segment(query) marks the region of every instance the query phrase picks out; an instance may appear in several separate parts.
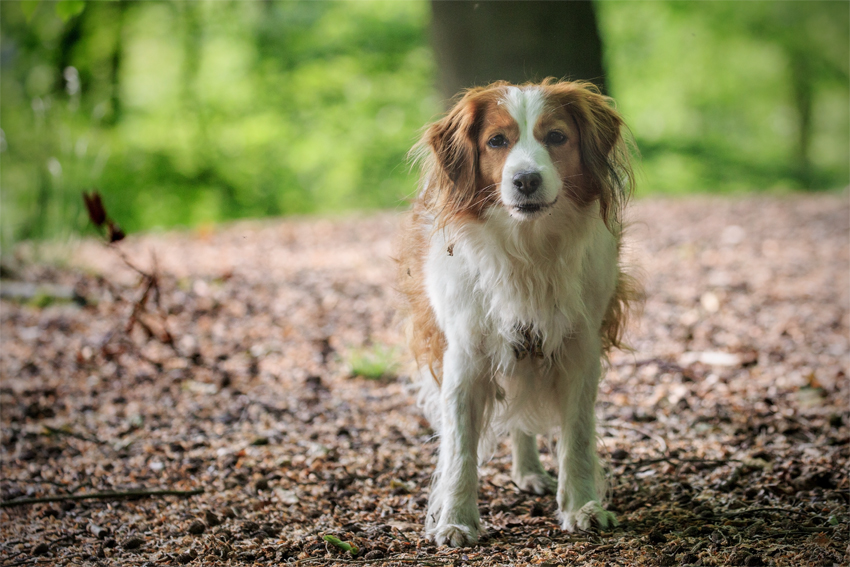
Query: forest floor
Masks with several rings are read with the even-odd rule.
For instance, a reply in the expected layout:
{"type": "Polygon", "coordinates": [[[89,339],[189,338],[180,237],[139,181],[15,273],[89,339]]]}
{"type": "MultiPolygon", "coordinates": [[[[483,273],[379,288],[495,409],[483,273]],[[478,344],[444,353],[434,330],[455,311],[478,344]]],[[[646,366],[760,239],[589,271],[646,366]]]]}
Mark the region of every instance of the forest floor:
{"type": "MultiPolygon", "coordinates": [[[[392,245],[399,218],[392,214],[240,223],[191,231],[132,236],[112,247],[91,239],[53,251],[28,245],[3,258],[0,367],[0,567],[19,565],[478,565],[847,565],[850,524],[850,425],[848,371],[850,360],[850,198],[847,194],[643,199],[632,206],[629,256],[640,268],[648,297],[642,315],[628,335],[635,352],[615,352],[598,396],[599,450],[609,467],[610,503],[621,523],[609,531],[566,533],[557,526],[555,497],[521,493],[511,482],[507,446],[480,468],[480,508],[486,535],[476,547],[461,549],[438,548],[423,537],[423,519],[437,442],[414,402],[411,374],[394,308],[392,245]],[[23,504],[21,499],[137,490],[188,491],[182,495],[113,496],[23,504]],[[356,555],[322,539],[326,535],[357,546],[356,555]]],[[[553,459],[542,442],[544,466],[554,469],[553,459]]]]}

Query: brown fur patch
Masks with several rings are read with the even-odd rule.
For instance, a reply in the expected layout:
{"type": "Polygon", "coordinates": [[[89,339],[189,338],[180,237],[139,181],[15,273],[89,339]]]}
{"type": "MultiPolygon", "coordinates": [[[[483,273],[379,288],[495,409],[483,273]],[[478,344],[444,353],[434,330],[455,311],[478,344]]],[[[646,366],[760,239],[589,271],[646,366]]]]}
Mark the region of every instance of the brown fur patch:
{"type": "Polygon", "coordinates": [[[606,354],[613,348],[628,350],[628,346],[623,343],[623,339],[626,327],[631,316],[643,300],[644,295],[643,288],[637,278],[622,270],[619,270],[617,286],[609,304],[601,328],[601,335],[603,350],[606,354]]]}
{"type": "Polygon", "coordinates": [[[430,231],[422,217],[423,211],[421,203],[417,203],[405,219],[398,251],[397,268],[397,285],[405,300],[400,314],[406,322],[406,331],[408,342],[417,364],[421,367],[427,367],[437,382],[440,383],[442,358],[446,347],[445,337],[440,329],[426,293],[424,268],[429,247],[430,231]]]}
{"type": "Polygon", "coordinates": [[[567,109],[577,123],[581,138],[581,157],[587,180],[584,189],[587,195],[575,195],[580,200],[585,198],[588,202],[598,198],[600,202],[600,214],[610,230],[621,221],[621,212],[634,190],[634,177],[630,162],[629,148],[624,135],[626,127],[618,113],[613,109],[613,100],[601,94],[594,84],[582,82],[557,82],[552,78],[548,78],[541,82],[547,97],[561,108],[567,109]]]}

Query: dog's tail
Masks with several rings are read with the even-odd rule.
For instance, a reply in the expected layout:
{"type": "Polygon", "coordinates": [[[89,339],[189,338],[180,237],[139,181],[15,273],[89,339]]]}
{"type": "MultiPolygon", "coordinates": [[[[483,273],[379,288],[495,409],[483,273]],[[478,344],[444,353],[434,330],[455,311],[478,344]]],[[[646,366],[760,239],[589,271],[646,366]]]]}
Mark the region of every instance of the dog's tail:
{"type": "Polygon", "coordinates": [[[628,321],[641,308],[644,298],[644,289],[638,278],[620,269],[617,286],[609,304],[601,329],[603,351],[606,355],[611,349],[616,348],[624,350],[630,350],[623,340],[628,321]]]}

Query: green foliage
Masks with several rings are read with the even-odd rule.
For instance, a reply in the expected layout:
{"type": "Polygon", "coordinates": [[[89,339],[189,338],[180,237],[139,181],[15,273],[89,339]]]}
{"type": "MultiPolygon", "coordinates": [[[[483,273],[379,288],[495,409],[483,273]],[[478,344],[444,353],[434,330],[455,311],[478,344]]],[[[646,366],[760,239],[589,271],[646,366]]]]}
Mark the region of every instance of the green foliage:
{"type": "Polygon", "coordinates": [[[761,2],[602,2],[598,4],[612,91],[642,151],[643,178],[639,184],[640,192],[736,191],[758,189],[830,189],[848,185],[850,145],[850,99],[848,92],[850,49],[850,4],[843,2],[790,1],[761,2]]]}
{"type": "MultiPolygon", "coordinates": [[[[63,236],[89,228],[80,193],[98,189],[111,216],[129,231],[213,222],[244,217],[402,206],[415,188],[404,157],[422,127],[442,111],[434,86],[435,69],[428,42],[429,6],[426,0],[224,2],[220,1],[96,2],[0,1],[0,36],[3,70],[0,82],[0,241],[4,246],[24,238],[63,236]]],[[[848,183],[849,125],[848,80],[850,3],[789,1],[785,2],[598,2],[611,89],[632,128],[643,155],[642,193],[843,187],[848,183]]]]}
{"type": "Polygon", "coordinates": [[[381,345],[376,345],[374,348],[366,350],[356,350],[351,352],[347,359],[352,375],[374,380],[385,379],[394,375],[399,365],[399,359],[400,353],[394,349],[381,345]]]}
{"type": "Polygon", "coordinates": [[[428,7],[425,2],[370,1],[366,2],[129,2],[89,3],[75,16],[44,1],[29,18],[22,10],[32,3],[2,2],[3,49],[13,57],[0,79],[4,149],[0,171],[4,243],[33,236],[60,236],[87,226],[79,193],[97,187],[111,216],[129,231],[160,226],[189,225],[243,217],[401,206],[415,188],[404,158],[423,124],[441,112],[440,104],[432,89],[433,65],[426,39],[428,7]]]}
{"type": "Polygon", "coordinates": [[[348,552],[353,556],[356,556],[359,552],[359,548],[355,545],[349,542],[346,542],[341,540],[335,536],[327,534],[329,535],[324,535],[322,539],[338,548],[348,552]]]}
{"type": "Polygon", "coordinates": [[[62,20],[66,22],[70,19],[80,14],[85,8],[85,0],[58,0],[55,4],[55,12],[62,20]]]}

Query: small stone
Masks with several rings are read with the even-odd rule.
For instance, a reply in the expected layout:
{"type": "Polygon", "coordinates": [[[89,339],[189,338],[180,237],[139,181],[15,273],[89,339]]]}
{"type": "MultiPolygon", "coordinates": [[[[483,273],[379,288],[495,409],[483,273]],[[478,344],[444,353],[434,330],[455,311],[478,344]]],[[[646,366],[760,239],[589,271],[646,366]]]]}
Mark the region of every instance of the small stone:
{"type": "Polygon", "coordinates": [[[321,377],[316,375],[306,377],[305,382],[306,387],[314,391],[323,390],[328,390],[327,386],[323,383],[321,377]]]}
{"type": "Polygon", "coordinates": [[[241,530],[243,533],[250,534],[255,532],[259,530],[261,526],[255,522],[251,521],[247,521],[242,524],[241,530]]]}
{"type": "Polygon", "coordinates": [[[652,529],[648,535],[649,542],[655,544],[666,543],[666,538],[664,532],[661,528],[655,527],[657,528],[652,529]]]}
{"type": "Polygon", "coordinates": [[[629,458],[629,452],[621,448],[618,448],[612,452],[611,456],[612,460],[617,461],[623,461],[629,458]]]}
{"type": "Polygon", "coordinates": [[[189,526],[187,530],[189,534],[195,535],[199,535],[204,533],[206,529],[206,525],[202,522],[198,520],[194,520],[189,526]]]}
{"type": "Polygon", "coordinates": [[[693,512],[703,518],[710,518],[714,516],[713,510],[708,506],[703,505],[698,507],[693,512]]]}
{"type": "Polygon", "coordinates": [[[204,520],[209,527],[214,527],[221,524],[221,521],[217,515],[210,510],[206,510],[204,514],[204,520]]]}
{"type": "Polygon", "coordinates": [[[49,550],[49,545],[45,543],[41,543],[32,548],[31,554],[37,556],[46,554],[49,550]]]}
{"type": "Polygon", "coordinates": [[[89,523],[88,528],[89,532],[93,535],[99,539],[104,539],[112,534],[109,528],[104,528],[92,523],[89,523]]]}
{"type": "Polygon", "coordinates": [[[384,553],[378,549],[370,551],[364,555],[363,559],[368,561],[373,560],[380,559],[384,557],[384,553]]]}
{"type": "Polygon", "coordinates": [[[144,544],[144,540],[137,536],[133,536],[123,542],[122,547],[126,550],[131,550],[140,548],[144,544]]]}

